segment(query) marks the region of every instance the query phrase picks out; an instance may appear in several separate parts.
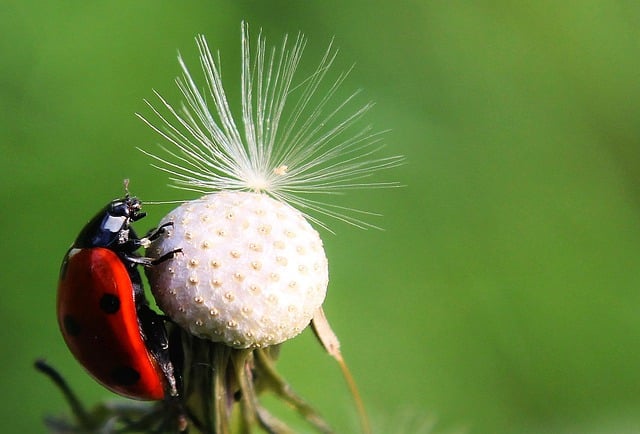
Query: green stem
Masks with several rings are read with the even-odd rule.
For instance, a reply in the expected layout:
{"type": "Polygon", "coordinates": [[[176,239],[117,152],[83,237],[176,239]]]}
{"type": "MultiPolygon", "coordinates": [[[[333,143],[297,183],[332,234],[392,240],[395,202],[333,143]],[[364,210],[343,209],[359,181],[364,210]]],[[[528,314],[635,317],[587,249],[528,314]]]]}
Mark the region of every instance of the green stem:
{"type": "Polygon", "coordinates": [[[275,369],[275,365],[268,352],[263,349],[255,349],[256,361],[256,370],[261,378],[265,381],[267,389],[272,391],[278,396],[294,407],[295,410],[303,416],[306,420],[323,434],[334,434],[333,430],[317,411],[298,395],[294,392],[290,385],[279,375],[275,369]]]}

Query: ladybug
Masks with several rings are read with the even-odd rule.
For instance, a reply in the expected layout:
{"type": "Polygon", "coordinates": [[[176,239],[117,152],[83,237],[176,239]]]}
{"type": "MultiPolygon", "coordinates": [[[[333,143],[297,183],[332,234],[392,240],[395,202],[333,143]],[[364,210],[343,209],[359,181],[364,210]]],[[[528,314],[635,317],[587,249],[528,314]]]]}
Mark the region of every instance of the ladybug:
{"type": "Polygon", "coordinates": [[[138,264],[148,267],[173,257],[180,249],[154,259],[138,255],[136,251],[163,234],[167,225],[162,226],[144,238],[139,238],[130,224],[141,219],[147,214],[141,211],[141,202],[127,192],[125,197],[111,201],[86,224],[64,257],[61,268],[57,297],[57,318],[64,339],[70,350],[91,376],[108,389],[120,395],[139,400],[164,400],[178,397],[178,389],[163,317],[151,309],[145,296],[138,264]]]}

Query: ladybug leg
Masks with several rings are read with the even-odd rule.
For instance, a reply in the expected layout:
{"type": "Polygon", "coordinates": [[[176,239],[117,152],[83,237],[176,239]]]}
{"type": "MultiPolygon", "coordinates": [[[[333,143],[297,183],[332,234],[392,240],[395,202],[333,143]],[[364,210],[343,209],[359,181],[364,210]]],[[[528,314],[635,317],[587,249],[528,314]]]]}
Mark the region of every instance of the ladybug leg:
{"type": "Polygon", "coordinates": [[[122,256],[128,263],[141,265],[145,267],[150,267],[159,264],[175,257],[177,254],[182,252],[182,249],[175,249],[175,250],[168,252],[157,258],[153,258],[136,256],[124,254],[122,256]]]}
{"type": "Polygon", "coordinates": [[[167,228],[173,226],[173,222],[168,222],[155,229],[150,230],[145,237],[141,238],[137,237],[134,232],[130,229],[121,232],[120,238],[121,240],[120,244],[125,245],[124,250],[133,252],[142,247],[146,248],[155,240],[167,232],[167,228]]]}
{"type": "Polygon", "coordinates": [[[150,230],[145,237],[138,239],[131,239],[130,241],[133,247],[132,251],[138,249],[136,248],[143,247],[147,248],[151,242],[155,240],[167,232],[167,227],[173,227],[173,222],[168,222],[156,228],[150,230]]]}
{"type": "Polygon", "coordinates": [[[172,222],[168,222],[156,228],[151,230],[147,233],[146,238],[151,241],[153,241],[166,232],[166,228],[171,227],[173,227],[174,223],[172,222]]]}
{"type": "Polygon", "coordinates": [[[151,265],[156,265],[166,261],[175,257],[178,253],[182,253],[182,249],[179,248],[164,254],[157,258],[152,259],[151,261],[151,265]]]}

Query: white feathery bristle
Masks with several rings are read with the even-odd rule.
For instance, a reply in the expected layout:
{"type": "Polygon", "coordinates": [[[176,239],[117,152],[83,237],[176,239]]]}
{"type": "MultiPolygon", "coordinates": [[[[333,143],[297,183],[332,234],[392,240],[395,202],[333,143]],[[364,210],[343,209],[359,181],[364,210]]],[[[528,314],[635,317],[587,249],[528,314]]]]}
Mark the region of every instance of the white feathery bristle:
{"type": "Polygon", "coordinates": [[[365,179],[379,171],[397,166],[402,163],[402,156],[380,157],[381,133],[373,132],[370,126],[358,127],[359,122],[371,107],[371,103],[353,107],[357,91],[340,100],[338,93],[348,73],[343,73],[329,81],[327,75],[337,53],[330,45],[314,73],[299,80],[295,74],[307,41],[300,33],[292,44],[286,36],[280,48],[267,48],[265,38],[259,33],[253,54],[247,24],[242,23],[242,40],[241,115],[239,122],[234,116],[223,86],[220,63],[211,53],[203,35],[196,38],[206,85],[205,93],[179,56],[182,74],[176,81],[186,101],[180,108],[175,108],[157,93],[162,109],[147,103],[160,121],[159,126],[140,116],[149,125],[176,148],[164,148],[164,156],[143,151],[155,159],[158,167],[170,174],[175,186],[204,193],[223,191],[250,191],[264,193],[300,209],[311,221],[330,231],[320,218],[328,216],[362,228],[377,227],[362,219],[376,214],[333,204],[322,197],[354,189],[381,188],[397,186],[396,182],[378,182],[365,179]]]}

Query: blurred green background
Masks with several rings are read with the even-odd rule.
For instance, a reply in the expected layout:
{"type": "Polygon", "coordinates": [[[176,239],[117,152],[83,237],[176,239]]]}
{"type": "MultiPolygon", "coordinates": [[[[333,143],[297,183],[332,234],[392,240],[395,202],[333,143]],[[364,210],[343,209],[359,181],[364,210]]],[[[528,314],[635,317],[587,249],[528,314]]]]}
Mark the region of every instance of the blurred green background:
{"type": "MultiPolygon", "coordinates": [[[[436,432],[503,433],[640,433],[640,3],[633,1],[506,2],[422,1],[134,1],[59,2],[2,0],[0,6],[0,173],[2,259],[0,413],[4,432],[39,433],[42,415],[68,411],[57,390],[30,367],[34,358],[43,356],[60,368],[89,404],[110,395],[83,373],[65,348],[54,321],[55,290],[60,259],[84,222],[104,203],[122,193],[122,179],[129,176],[133,193],[148,200],[182,197],[134,146],[152,148],[159,138],[136,117],[155,88],[173,101],[179,100],[172,80],[178,74],[177,49],[194,62],[196,33],[205,33],[212,47],[220,49],[229,93],[237,96],[240,22],[246,18],[255,33],[261,26],[270,42],[279,43],[283,34],[303,31],[310,40],[302,63],[313,68],[333,36],[340,50],[336,71],[356,65],[344,89],[362,88],[365,99],[377,102],[368,119],[386,134],[389,154],[406,154],[408,164],[387,174],[407,188],[353,195],[353,206],[382,211],[384,231],[362,231],[334,224],[337,235],[323,234],[331,265],[331,283],[326,308],[356,377],[378,433],[416,433],[421,422],[436,421],[436,432]]],[[[342,434],[355,432],[356,416],[337,368],[307,333],[284,347],[280,369],[299,392],[315,403],[342,434]]],[[[149,206],[149,227],[168,210],[149,206]]]]}

